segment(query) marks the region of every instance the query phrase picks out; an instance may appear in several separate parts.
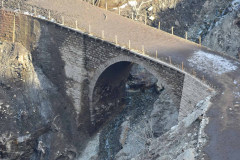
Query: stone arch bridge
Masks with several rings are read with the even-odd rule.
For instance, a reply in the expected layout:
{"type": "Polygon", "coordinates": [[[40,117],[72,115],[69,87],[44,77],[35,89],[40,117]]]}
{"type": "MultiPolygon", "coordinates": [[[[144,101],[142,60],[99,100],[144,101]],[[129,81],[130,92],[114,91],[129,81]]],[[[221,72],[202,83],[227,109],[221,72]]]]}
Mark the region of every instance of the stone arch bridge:
{"type": "MultiPolygon", "coordinates": [[[[235,88],[233,80],[239,80],[239,70],[235,69],[240,66],[239,62],[231,58],[209,50],[199,45],[180,39],[176,37],[140,24],[140,28],[146,32],[157,33],[153,39],[159,38],[159,43],[148,43],[149,52],[144,54],[136,50],[130,50],[127,48],[109,41],[108,39],[104,40],[88,33],[77,30],[46,20],[5,10],[1,10],[0,15],[0,41],[6,40],[20,43],[30,50],[32,54],[34,62],[41,67],[44,72],[54,85],[56,85],[62,94],[68,97],[79,117],[79,121],[83,121],[82,118],[90,124],[91,131],[94,131],[98,125],[104,123],[114,110],[111,104],[118,105],[121,101],[121,92],[116,91],[116,88],[120,88],[126,79],[129,70],[129,66],[133,63],[141,65],[158,79],[158,87],[163,86],[170,91],[174,97],[174,103],[179,106],[179,121],[186,117],[194,111],[197,103],[212,94],[212,89],[202,81],[193,76],[189,73],[172,65],[173,64],[184,64],[184,70],[193,70],[199,75],[223,92],[232,97],[232,95],[227,88],[235,88]],[[207,71],[204,67],[204,60],[199,63],[195,58],[199,56],[198,53],[202,53],[215,62],[211,57],[223,58],[223,60],[236,67],[231,70],[229,67],[221,66],[207,71]],[[109,102],[102,108],[98,106],[101,99],[100,91],[104,85],[109,85],[108,92],[118,94],[112,98],[112,94],[107,97],[109,102]],[[162,60],[155,58],[155,51],[158,50],[158,55],[162,60]],[[169,56],[172,56],[171,64],[164,62],[169,60],[169,56]],[[227,87],[224,84],[227,78],[230,81],[227,87]]],[[[222,114],[226,113],[225,107],[236,104],[236,99],[232,98],[225,104],[225,98],[219,93],[216,98],[212,101],[214,107],[210,111],[209,116],[211,117],[209,127],[206,131],[212,139],[208,152],[211,157],[215,158],[224,153],[218,151],[226,148],[231,148],[237,152],[240,146],[234,148],[231,144],[226,143],[225,137],[229,136],[237,138],[240,135],[239,126],[234,120],[228,119],[229,125],[225,126],[223,133],[219,127],[213,130],[210,128],[223,123],[218,122],[222,114]],[[220,113],[216,115],[212,113],[213,110],[220,113]],[[210,146],[219,146],[219,149],[210,146]],[[234,130],[229,129],[234,126],[234,130]],[[213,154],[217,151],[218,155],[213,154]],[[214,135],[217,131],[218,135],[214,135]]],[[[138,25],[126,19],[118,18],[130,25],[138,25]]],[[[115,16],[110,13],[105,13],[109,19],[115,16]]],[[[240,142],[236,141],[233,144],[240,144],[240,142]]],[[[143,33],[139,33],[140,38],[143,33]]],[[[133,44],[136,46],[140,44],[133,44]]]]}

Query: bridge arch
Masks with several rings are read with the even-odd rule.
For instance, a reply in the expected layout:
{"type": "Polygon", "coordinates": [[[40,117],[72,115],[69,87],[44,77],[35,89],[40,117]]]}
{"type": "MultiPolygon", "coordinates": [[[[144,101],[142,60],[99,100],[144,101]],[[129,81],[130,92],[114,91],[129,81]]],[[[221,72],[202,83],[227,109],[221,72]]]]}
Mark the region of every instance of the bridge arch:
{"type": "Polygon", "coordinates": [[[162,86],[163,86],[168,89],[171,90],[175,87],[174,86],[168,82],[166,78],[170,78],[169,77],[165,77],[160,73],[164,73],[167,72],[166,68],[161,68],[162,64],[159,64],[150,60],[146,59],[142,57],[138,57],[122,55],[119,55],[119,56],[112,58],[107,61],[99,66],[95,71],[91,79],[89,87],[89,100],[91,120],[92,124],[95,124],[95,119],[96,121],[94,110],[94,98],[97,98],[94,95],[96,85],[98,82],[100,78],[104,73],[107,70],[115,65],[119,64],[120,63],[127,65],[132,63],[137,64],[143,67],[157,79],[157,86],[161,87],[162,86]],[[148,62],[151,61],[151,63],[148,62]]]}

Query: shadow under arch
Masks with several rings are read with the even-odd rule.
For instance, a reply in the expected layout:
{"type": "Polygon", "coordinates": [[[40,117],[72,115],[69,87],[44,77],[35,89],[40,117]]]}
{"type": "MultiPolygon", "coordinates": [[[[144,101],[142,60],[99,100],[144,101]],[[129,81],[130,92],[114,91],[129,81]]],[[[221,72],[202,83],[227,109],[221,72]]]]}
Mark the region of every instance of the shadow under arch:
{"type": "MultiPolygon", "coordinates": [[[[155,67],[148,63],[148,60],[143,58],[133,57],[122,55],[121,54],[120,56],[110,59],[105,63],[99,66],[97,69],[94,73],[93,77],[90,82],[89,89],[89,98],[91,122],[93,126],[97,126],[102,124],[102,119],[99,119],[99,116],[97,116],[95,105],[96,99],[100,100],[98,96],[102,96],[103,92],[99,92],[99,88],[97,90],[96,87],[97,86],[99,87],[99,82],[102,83],[115,83],[115,87],[119,87],[117,91],[117,90],[113,88],[109,88],[104,84],[100,87],[100,91],[102,89],[106,92],[110,92],[116,94],[116,95],[110,95],[109,94],[110,98],[115,98],[119,96],[118,98],[122,97],[122,93],[118,93],[118,95],[115,93],[117,92],[121,92],[119,90],[124,89],[121,87],[125,87],[124,80],[125,82],[128,77],[129,72],[132,64],[136,64],[141,66],[143,67],[151,74],[157,79],[157,86],[162,87],[168,86],[168,85],[164,79],[159,73],[156,69],[155,67]],[[115,81],[113,82],[107,81],[111,79],[115,81]],[[98,95],[96,95],[96,92],[98,92],[98,95]]],[[[107,107],[103,105],[103,107],[97,108],[97,110],[101,110],[101,108],[104,112],[104,107],[107,107]]],[[[122,99],[118,99],[119,103],[121,104],[121,100],[122,99]]],[[[116,105],[119,105],[115,103],[116,104],[111,104],[114,105],[117,109],[116,105]]]]}

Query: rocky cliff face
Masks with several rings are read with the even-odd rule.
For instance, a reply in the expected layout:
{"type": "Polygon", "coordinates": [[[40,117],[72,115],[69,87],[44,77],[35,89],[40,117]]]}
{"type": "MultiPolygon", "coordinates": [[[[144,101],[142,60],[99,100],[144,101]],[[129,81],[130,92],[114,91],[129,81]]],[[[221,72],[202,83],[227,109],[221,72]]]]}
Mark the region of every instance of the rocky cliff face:
{"type": "Polygon", "coordinates": [[[239,44],[240,31],[239,26],[240,0],[232,0],[228,1],[216,0],[186,1],[184,0],[177,4],[176,9],[168,9],[157,13],[157,20],[153,22],[152,26],[157,26],[158,21],[162,21],[162,29],[166,31],[170,32],[171,26],[175,27],[174,28],[174,33],[182,37],[186,37],[185,30],[188,35],[188,39],[199,43],[199,37],[201,37],[202,44],[207,47],[214,50],[227,54],[236,58],[239,58],[240,47],[239,44]]]}
{"type": "Polygon", "coordinates": [[[203,44],[208,47],[219,52],[228,54],[229,55],[237,58],[240,59],[240,43],[239,45],[240,39],[240,1],[236,0],[229,4],[229,5],[224,11],[220,17],[218,18],[216,22],[206,35],[204,39],[203,44]]]}
{"type": "MultiPolygon", "coordinates": [[[[49,140],[50,137],[44,136],[44,134],[49,133],[51,128],[48,124],[48,121],[53,115],[52,109],[50,103],[48,91],[51,92],[55,92],[54,88],[50,82],[44,76],[38,68],[33,67],[31,54],[20,44],[15,44],[4,42],[0,45],[0,59],[1,63],[0,68],[0,76],[1,106],[0,110],[1,116],[1,142],[2,147],[0,151],[1,158],[20,159],[29,158],[37,147],[39,142],[37,140],[38,138],[42,139],[41,141],[49,140]],[[46,128],[39,132],[36,130],[41,128],[46,128]],[[27,145],[28,142],[32,145],[27,145]]],[[[41,148],[38,152],[41,156],[42,152],[48,154],[45,149],[41,148]]],[[[48,142],[45,147],[49,146],[48,142]]]]}
{"type": "Polygon", "coordinates": [[[1,129],[0,127],[0,159],[67,159],[76,157],[77,136],[74,140],[76,145],[76,147],[71,136],[76,133],[77,127],[75,123],[74,114],[69,108],[66,108],[65,100],[54,85],[48,79],[43,73],[41,69],[34,64],[30,52],[18,43],[1,42],[0,47],[0,120],[1,129]]]}

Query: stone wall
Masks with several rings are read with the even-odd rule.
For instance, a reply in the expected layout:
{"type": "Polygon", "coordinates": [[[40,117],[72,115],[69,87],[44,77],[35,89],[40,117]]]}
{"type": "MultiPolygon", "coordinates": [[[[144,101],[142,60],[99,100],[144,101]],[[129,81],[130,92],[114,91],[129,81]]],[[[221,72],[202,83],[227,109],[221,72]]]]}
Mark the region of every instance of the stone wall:
{"type": "Polygon", "coordinates": [[[11,12],[0,10],[0,39],[1,41],[5,40],[9,41],[13,41],[13,26],[14,18],[14,14],[15,13],[11,12]]]}
{"type": "Polygon", "coordinates": [[[211,91],[209,87],[201,82],[195,79],[191,76],[189,75],[185,75],[184,83],[183,88],[181,100],[180,106],[179,115],[178,119],[179,121],[186,117],[191,113],[194,111],[195,107],[198,103],[200,101],[206,99],[206,97],[210,95],[211,93],[211,91]]]}

